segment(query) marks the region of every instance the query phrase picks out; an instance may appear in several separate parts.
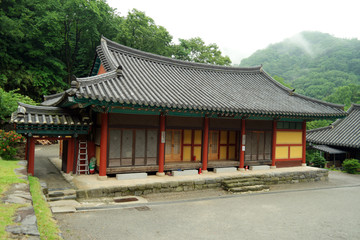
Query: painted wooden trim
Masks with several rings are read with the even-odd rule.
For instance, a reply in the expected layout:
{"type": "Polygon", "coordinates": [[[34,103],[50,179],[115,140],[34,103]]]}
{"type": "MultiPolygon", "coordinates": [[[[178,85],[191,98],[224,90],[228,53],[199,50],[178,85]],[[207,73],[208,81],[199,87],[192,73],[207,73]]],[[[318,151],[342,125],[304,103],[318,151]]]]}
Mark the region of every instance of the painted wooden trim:
{"type": "Polygon", "coordinates": [[[301,158],[294,158],[292,159],[276,159],[276,162],[291,161],[298,161],[303,159],[301,158]]]}
{"type": "Polygon", "coordinates": [[[300,129],[277,129],[276,131],[280,132],[284,131],[285,132],[301,132],[304,130],[300,129]]]}
{"type": "Polygon", "coordinates": [[[303,135],[302,138],[303,136],[302,142],[303,148],[302,153],[303,151],[302,160],[302,164],[306,164],[306,121],[303,121],[302,126],[303,135]]]}

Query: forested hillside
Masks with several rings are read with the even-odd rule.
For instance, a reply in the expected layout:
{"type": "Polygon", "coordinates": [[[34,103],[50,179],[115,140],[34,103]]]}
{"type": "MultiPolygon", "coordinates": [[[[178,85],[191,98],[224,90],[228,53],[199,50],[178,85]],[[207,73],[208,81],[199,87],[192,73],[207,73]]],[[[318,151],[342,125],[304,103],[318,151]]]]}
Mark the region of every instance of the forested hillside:
{"type": "Polygon", "coordinates": [[[251,66],[263,64],[264,69],[271,75],[277,79],[282,80],[287,84],[296,89],[296,92],[315,98],[345,105],[349,107],[351,102],[360,103],[360,41],[356,39],[342,39],[334,37],[329,34],[317,32],[302,32],[295,36],[279,43],[270,45],[265,49],[257,51],[248,58],[242,60],[240,66],[251,66]]]}
{"type": "Polygon", "coordinates": [[[127,46],[153,53],[185,60],[230,66],[231,62],[228,56],[223,56],[216,44],[206,45],[200,38],[186,39],[180,39],[180,44],[174,44],[172,35],[163,27],[156,25],[155,21],[144,13],[135,9],[126,13],[118,13],[103,0],[1,0],[0,6],[0,88],[8,92],[19,88],[18,93],[29,96],[37,101],[42,101],[42,96],[59,92],[69,87],[72,75],[83,77],[88,75],[94,60],[96,46],[100,44],[101,35],[127,46]]]}

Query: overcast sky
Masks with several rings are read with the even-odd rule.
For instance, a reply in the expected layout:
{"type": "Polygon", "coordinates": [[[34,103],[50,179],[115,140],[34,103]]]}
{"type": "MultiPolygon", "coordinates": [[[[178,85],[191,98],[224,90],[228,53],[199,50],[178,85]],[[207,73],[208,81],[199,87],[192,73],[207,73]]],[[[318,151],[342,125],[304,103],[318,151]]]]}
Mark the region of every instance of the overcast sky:
{"type": "Polygon", "coordinates": [[[360,39],[360,0],[354,0],[247,0],[183,0],[179,1],[169,0],[107,0],[108,4],[112,7],[122,16],[126,16],[128,11],[135,8],[143,12],[154,20],[156,24],[165,27],[173,37],[173,41],[177,43],[178,38],[188,39],[194,37],[201,37],[206,44],[215,43],[219,46],[224,55],[228,55],[234,64],[238,64],[242,58],[247,57],[257,50],[266,48],[269,44],[279,42],[305,30],[325,32],[340,38],[355,38],[360,39]]]}

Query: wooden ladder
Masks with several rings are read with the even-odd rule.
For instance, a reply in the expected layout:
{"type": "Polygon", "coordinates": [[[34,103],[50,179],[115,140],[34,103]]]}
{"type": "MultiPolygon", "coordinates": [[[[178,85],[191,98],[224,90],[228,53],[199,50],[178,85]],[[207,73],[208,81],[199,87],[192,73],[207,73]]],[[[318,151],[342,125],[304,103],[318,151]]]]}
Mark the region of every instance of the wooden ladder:
{"type": "Polygon", "coordinates": [[[78,175],[83,173],[84,174],[89,174],[89,165],[88,160],[87,145],[87,141],[79,141],[79,146],[77,162],[77,167],[76,174],[78,175]]]}

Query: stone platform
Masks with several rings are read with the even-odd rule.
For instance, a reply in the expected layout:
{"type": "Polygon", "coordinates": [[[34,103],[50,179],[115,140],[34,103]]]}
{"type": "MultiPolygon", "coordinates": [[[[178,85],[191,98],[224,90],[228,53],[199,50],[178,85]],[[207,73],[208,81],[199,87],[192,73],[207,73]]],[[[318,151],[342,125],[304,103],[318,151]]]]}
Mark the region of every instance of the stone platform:
{"type": "Polygon", "coordinates": [[[97,180],[97,175],[82,175],[73,177],[73,182],[77,189],[77,199],[82,199],[106,197],[112,197],[133,195],[138,196],[155,193],[193,191],[197,190],[216,189],[224,189],[224,182],[230,179],[234,179],[255,177],[259,179],[266,185],[287,184],[292,183],[309,182],[324,181],[328,180],[328,170],[310,167],[292,167],[290,168],[284,168],[252,171],[216,173],[212,172],[189,176],[168,176],[160,177],[152,175],[145,179],[123,180],[120,181],[115,178],[108,178],[104,181],[97,180]]]}

